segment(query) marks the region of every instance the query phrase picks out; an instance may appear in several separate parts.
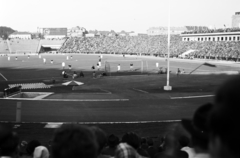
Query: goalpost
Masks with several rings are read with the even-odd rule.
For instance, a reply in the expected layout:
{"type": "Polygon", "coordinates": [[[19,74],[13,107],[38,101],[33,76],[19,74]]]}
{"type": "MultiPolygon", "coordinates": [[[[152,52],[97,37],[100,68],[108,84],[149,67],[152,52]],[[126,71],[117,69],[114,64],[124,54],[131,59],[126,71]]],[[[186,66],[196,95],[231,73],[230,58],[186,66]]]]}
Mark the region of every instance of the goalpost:
{"type": "Polygon", "coordinates": [[[104,62],[105,64],[105,72],[111,76],[111,73],[114,72],[138,72],[143,73],[143,60],[108,60],[104,62]],[[119,69],[120,67],[120,71],[119,69]]]}
{"type": "Polygon", "coordinates": [[[16,50],[16,52],[14,53],[19,54],[33,54],[32,50],[16,50]]]}

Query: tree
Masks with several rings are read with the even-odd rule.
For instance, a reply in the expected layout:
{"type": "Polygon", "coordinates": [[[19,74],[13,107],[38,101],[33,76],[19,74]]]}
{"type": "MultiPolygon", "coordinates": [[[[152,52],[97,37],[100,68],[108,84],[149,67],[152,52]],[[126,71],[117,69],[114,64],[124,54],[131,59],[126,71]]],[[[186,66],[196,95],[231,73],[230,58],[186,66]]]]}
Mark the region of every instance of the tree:
{"type": "Polygon", "coordinates": [[[13,32],[17,32],[16,31],[9,27],[1,26],[0,27],[0,38],[7,39],[9,35],[13,33],[13,32]]]}

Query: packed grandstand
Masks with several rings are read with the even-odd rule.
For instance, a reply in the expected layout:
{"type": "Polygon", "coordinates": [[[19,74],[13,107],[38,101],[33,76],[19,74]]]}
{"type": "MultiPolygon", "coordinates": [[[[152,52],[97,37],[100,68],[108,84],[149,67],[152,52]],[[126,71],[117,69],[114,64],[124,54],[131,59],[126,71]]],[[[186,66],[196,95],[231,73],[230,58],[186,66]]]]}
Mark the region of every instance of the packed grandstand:
{"type": "MultiPolygon", "coordinates": [[[[159,35],[157,36],[119,36],[109,37],[107,36],[103,37],[99,37],[89,38],[81,37],[69,38],[60,49],[60,52],[65,53],[95,53],[118,54],[141,55],[147,55],[165,57],[167,52],[167,35],[159,35]]],[[[235,61],[239,60],[240,56],[240,41],[225,41],[217,42],[213,41],[197,42],[185,42],[181,41],[181,37],[178,35],[172,35],[171,38],[170,53],[170,57],[178,57],[185,52],[189,50],[196,50],[189,54],[187,58],[191,59],[196,58],[208,59],[227,60],[231,60],[235,61]]]]}
{"type": "MultiPolygon", "coordinates": [[[[1,40],[0,43],[1,47],[0,52],[6,54],[10,52],[15,53],[37,53],[48,52],[54,50],[60,53],[95,53],[118,54],[141,55],[154,56],[165,57],[167,53],[167,35],[158,35],[156,36],[110,36],[88,37],[74,37],[63,40],[34,40],[36,39],[28,40],[13,39],[9,40],[1,40]],[[56,48],[60,48],[59,50],[56,48]]],[[[185,57],[191,59],[195,58],[220,60],[235,61],[239,61],[240,55],[240,41],[206,41],[202,42],[192,41],[182,41],[180,35],[172,35],[171,38],[170,53],[170,57],[179,57],[185,52],[190,50],[194,50],[185,57]]]]}

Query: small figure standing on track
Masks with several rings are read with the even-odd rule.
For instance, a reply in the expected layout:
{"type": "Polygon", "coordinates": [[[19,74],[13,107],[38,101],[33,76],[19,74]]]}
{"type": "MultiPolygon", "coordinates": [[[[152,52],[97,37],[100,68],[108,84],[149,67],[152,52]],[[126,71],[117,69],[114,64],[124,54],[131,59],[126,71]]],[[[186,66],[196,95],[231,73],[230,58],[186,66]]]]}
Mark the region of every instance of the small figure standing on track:
{"type": "Polygon", "coordinates": [[[62,74],[63,78],[68,78],[68,75],[67,74],[63,69],[62,74]]]}
{"type": "Polygon", "coordinates": [[[72,76],[72,79],[75,79],[77,76],[77,74],[75,70],[72,76]]]}
{"type": "Polygon", "coordinates": [[[98,63],[101,68],[101,58],[100,58],[98,63]]]}
{"type": "Polygon", "coordinates": [[[119,72],[121,68],[120,64],[118,64],[117,68],[117,72],[119,72]]]}
{"type": "Polygon", "coordinates": [[[65,69],[65,62],[62,62],[62,69],[65,69]]]}
{"type": "Polygon", "coordinates": [[[84,75],[82,71],[81,71],[79,75],[79,77],[83,77],[84,79],[84,75]]]}
{"type": "Polygon", "coordinates": [[[133,63],[131,63],[130,66],[130,70],[134,71],[133,70],[133,63]]]}
{"type": "Polygon", "coordinates": [[[98,62],[97,64],[97,68],[99,72],[100,67],[98,62]]]}
{"type": "Polygon", "coordinates": [[[96,74],[94,70],[92,76],[94,78],[96,78],[96,74]]]}
{"type": "Polygon", "coordinates": [[[177,75],[178,76],[181,72],[180,68],[178,68],[176,73],[177,75]]]}

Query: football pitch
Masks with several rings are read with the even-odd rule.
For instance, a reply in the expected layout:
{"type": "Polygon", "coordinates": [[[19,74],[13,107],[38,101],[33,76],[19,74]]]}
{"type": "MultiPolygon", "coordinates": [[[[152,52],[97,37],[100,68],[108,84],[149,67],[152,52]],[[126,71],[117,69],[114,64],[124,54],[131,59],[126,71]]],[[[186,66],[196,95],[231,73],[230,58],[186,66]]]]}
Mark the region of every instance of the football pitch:
{"type": "Polygon", "coordinates": [[[40,140],[43,144],[47,144],[52,137],[54,129],[65,123],[75,123],[91,125],[96,125],[101,128],[109,134],[113,133],[121,137],[126,132],[133,131],[137,133],[141,136],[147,136],[154,137],[162,135],[169,130],[170,127],[183,118],[190,118],[198,107],[205,103],[213,101],[215,92],[219,85],[232,76],[222,73],[232,71],[239,71],[239,63],[221,63],[208,61],[216,66],[211,66],[201,65],[207,61],[198,61],[175,59],[171,59],[170,64],[170,84],[173,88],[172,91],[164,91],[162,87],[166,85],[166,74],[157,74],[156,63],[159,63],[159,67],[167,68],[167,64],[166,60],[162,58],[150,57],[128,56],[124,57],[116,55],[103,55],[101,70],[93,70],[90,68],[98,63],[99,55],[42,55],[41,57],[24,55],[20,56],[11,56],[9,61],[7,56],[0,56],[0,89],[1,91],[11,85],[19,84],[30,87],[37,85],[46,84],[49,88],[34,87],[36,88],[21,89],[23,93],[50,93],[45,97],[40,99],[32,98],[0,98],[0,123],[6,123],[11,126],[20,135],[23,140],[29,141],[33,139],[40,140]],[[65,71],[71,75],[75,71],[78,73],[83,70],[84,78],[75,77],[75,81],[85,83],[79,86],[62,86],[63,82],[72,81],[71,77],[64,79],[61,74],[62,72],[62,61],[66,64],[65,71]],[[109,60],[117,62],[111,64],[111,76],[106,76],[98,78],[92,78],[93,71],[98,75],[104,72],[104,63],[109,60]],[[21,123],[16,123],[16,108],[19,101],[21,104],[21,123]],[[176,75],[177,68],[184,69],[185,74],[176,75]],[[143,72],[140,71],[140,62],[133,62],[142,60],[143,66],[143,72]],[[118,64],[121,64],[121,71],[116,73],[118,64]],[[130,71],[130,62],[134,63],[134,69],[130,71]],[[43,63],[43,58],[46,58],[46,64],[43,63]],[[71,64],[71,70],[67,66],[71,64]],[[210,73],[219,73],[218,75],[210,73]]]}
{"type": "Polygon", "coordinates": [[[127,61],[142,60],[144,65],[144,73],[137,70],[130,70],[129,65],[130,62],[121,62],[121,72],[115,72],[118,61],[112,67],[112,75],[93,79],[91,67],[98,62],[99,55],[43,55],[41,57],[24,55],[20,56],[11,56],[10,61],[5,57],[0,57],[0,71],[2,78],[0,75],[0,85],[1,91],[10,84],[28,84],[41,83],[52,84],[51,88],[45,89],[41,88],[23,89],[22,92],[51,92],[51,95],[39,100],[23,99],[19,98],[9,99],[0,99],[1,114],[0,121],[15,121],[16,107],[17,102],[22,102],[22,121],[25,122],[130,122],[176,120],[186,117],[191,117],[195,109],[199,106],[207,102],[211,102],[215,91],[218,86],[230,76],[228,75],[206,75],[193,74],[199,72],[211,72],[238,71],[239,67],[238,63],[226,64],[218,64],[214,67],[204,66],[199,66],[205,61],[177,60],[172,60],[171,63],[170,85],[174,88],[171,92],[164,91],[162,87],[166,85],[166,74],[157,74],[156,62],[158,62],[160,67],[166,67],[167,63],[164,59],[152,57],[127,56],[125,57],[114,55],[103,55],[102,65],[99,71],[95,70],[97,75],[101,74],[104,70],[104,62],[109,60],[120,61],[127,61]],[[71,78],[65,79],[61,76],[62,68],[62,62],[66,63],[65,71],[70,75],[74,71],[78,72],[83,71],[86,77],[82,78],[74,79],[85,84],[80,86],[62,86],[61,83],[72,80],[71,78]],[[186,74],[176,75],[177,68],[184,69],[186,74]],[[194,73],[188,74],[198,68],[194,73]],[[50,82],[55,79],[55,84],[50,82]],[[43,58],[47,60],[43,64],[43,58]],[[67,68],[71,64],[71,70],[67,68]],[[49,62],[53,59],[53,63],[49,62]]]}

